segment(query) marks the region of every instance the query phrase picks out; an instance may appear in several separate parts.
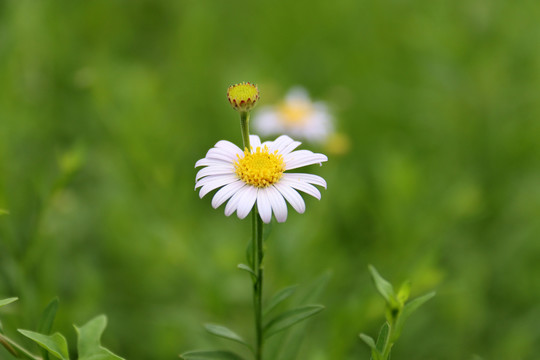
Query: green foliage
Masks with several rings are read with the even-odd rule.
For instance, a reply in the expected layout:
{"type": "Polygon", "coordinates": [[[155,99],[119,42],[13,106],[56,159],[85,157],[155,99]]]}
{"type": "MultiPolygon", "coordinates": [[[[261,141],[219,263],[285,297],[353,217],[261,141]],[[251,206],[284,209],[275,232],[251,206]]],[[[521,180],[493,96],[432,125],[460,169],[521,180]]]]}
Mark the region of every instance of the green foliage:
{"type": "Polygon", "coordinates": [[[105,348],[101,346],[101,336],[107,324],[107,319],[105,315],[100,315],[91,320],[79,328],[75,326],[78,336],[77,347],[79,356],[79,360],[122,360],[122,358],[114,354],[105,348]]]}
{"type": "Polygon", "coordinates": [[[191,351],[180,355],[180,358],[186,360],[243,360],[243,358],[236,354],[228,351],[191,351]]]}
{"type": "Polygon", "coordinates": [[[287,329],[292,326],[315,315],[325,309],[323,305],[307,305],[289,310],[288,310],[276,316],[270,320],[268,322],[264,327],[264,336],[268,338],[277,333],[287,329]]]}
{"type": "MultiPolygon", "coordinates": [[[[273,227],[265,273],[267,295],[290,284],[303,283],[329,268],[333,277],[319,299],[289,305],[323,303],[327,309],[300,343],[302,359],[366,359],[370,350],[353,335],[360,328],[375,337],[380,328],[379,294],[371,290],[366,264],[373,263],[398,285],[406,273],[414,283],[412,297],[437,288],[437,306],[427,306],[412,316],[393,355],[397,359],[470,359],[472,352],[485,359],[535,359],[540,352],[539,306],[540,210],[540,129],[538,24],[540,4],[537,0],[297,1],[131,1],[15,1],[0,1],[0,208],[10,212],[0,216],[0,298],[18,296],[25,301],[0,309],[4,331],[10,335],[17,327],[34,330],[45,304],[56,294],[63,301],[54,326],[62,330],[104,311],[112,322],[105,335],[126,359],[168,359],[184,349],[205,349],[219,340],[198,333],[201,321],[227,324],[246,337],[252,332],[251,301],[244,274],[230,265],[244,262],[243,249],[249,237],[249,222],[223,216],[223,207],[212,210],[210,197],[201,200],[194,191],[195,163],[220,138],[241,144],[237,120],[224,95],[227,85],[244,80],[257,82],[262,93],[258,109],[280,102],[290,86],[304,85],[314,100],[326,101],[336,117],[336,128],[350,141],[347,153],[331,154],[325,144],[302,143],[301,147],[327,153],[330,161],[316,171],[329,182],[320,202],[306,197],[306,212],[300,215],[290,208],[288,222],[273,227]]],[[[269,339],[277,346],[304,328],[298,325],[269,339]]]]}
{"type": "Polygon", "coordinates": [[[46,335],[31,331],[27,330],[23,330],[19,329],[19,332],[35,342],[49,353],[59,359],[64,360],[69,360],[68,345],[66,340],[64,336],[59,333],[55,333],[52,335],[46,335]]]}
{"type": "Polygon", "coordinates": [[[382,326],[379,332],[376,343],[371,336],[362,333],[358,335],[368,346],[371,350],[371,360],[389,360],[393,345],[397,341],[401,334],[405,320],[417,309],[423,304],[434,296],[436,292],[431,292],[415,299],[407,303],[404,302],[409,298],[410,288],[410,281],[405,281],[396,295],[395,291],[391,283],[384,279],[371,264],[368,268],[376,289],[386,302],[386,314],[387,320],[382,326]]]}

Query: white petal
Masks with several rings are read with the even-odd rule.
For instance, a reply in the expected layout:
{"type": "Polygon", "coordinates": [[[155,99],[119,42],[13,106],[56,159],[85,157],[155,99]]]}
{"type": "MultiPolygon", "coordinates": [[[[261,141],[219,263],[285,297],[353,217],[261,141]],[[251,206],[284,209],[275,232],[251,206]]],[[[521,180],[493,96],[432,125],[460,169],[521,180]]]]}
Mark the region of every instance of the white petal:
{"type": "MultiPolygon", "coordinates": [[[[224,174],[222,175],[213,175],[207,176],[197,181],[196,180],[196,184],[195,189],[196,189],[209,183],[215,181],[213,180],[230,178],[232,174],[224,174]]],[[[235,178],[238,179],[238,177],[235,178]]]]}
{"type": "Polygon", "coordinates": [[[278,153],[284,156],[288,154],[298,147],[300,144],[301,146],[301,142],[297,141],[292,141],[294,142],[290,143],[286,146],[278,150],[278,153]]]}
{"type": "Polygon", "coordinates": [[[214,159],[204,158],[199,160],[198,160],[195,165],[195,167],[205,166],[222,165],[230,164],[231,162],[228,160],[222,160],[214,159]]]}
{"type": "Polygon", "coordinates": [[[207,183],[203,185],[199,193],[200,198],[204,197],[208,193],[215,189],[220,187],[231,183],[237,181],[238,178],[234,175],[215,176],[215,177],[211,176],[201,179],[197,185],[197,186],[201,186],[199,183],[207,179],[211,179],[207,183]]]}
{"type": "Polygon", "coordinates": [[[286,135],[281,135],[275,140],[271,142],[268,142],[268,146],[270,150],[275,151],[273,150],[278,150],[279,153],[281,148],[282,149],[286,147],[292,143],[294,143],[293,139],[286,135]]]}
{"type": "Polygon", "coordinates": [[[277,189],[271,186],[267,188],[268,199],[269,198],[272,209],[277,221],[281,223],[287,220],[287,206],[285,201],[281,193],[277,189]]]}
{"type": "Polygon", "coordinates": [[[305,182],[324,187],[326,189],[327,185],[326,181],[321,177],[317,175],[312,174],[298,173],[284,173],[282,178],[293,179],[291,180],[301,181],[305,182]]]}
{"type": "Polygon", "coordinates": [[[212,204],[213,208],[217,208],[232,196],[243,187],[247,185],[243,181],[239,180],[227,185],[217,191],[212,200],[212,204]]]}
{"type": "Polygon", "coordinates": [[[260,136],[254,135],[249,135],[250,141],[250,145],[254,151],[256,148],[261,146],[261,141],[259,137],[260,136]]]}
{"type": "Polygon", "coordinates": [[[281,183],[283,182],[279,182],[275,184],[274,183],[274,187],[278,189],[278,190],[297,212],[301,214],[305,212],[305,203],[302,197],[298,192],[288,185],[281,183]]]}
{"type": "Polygon", "coordinates": [[[285,167],[287,171],[288,170],[297,168],[318,163],[320,164],[328,159],[324,154],[314,153],[308,150],[297,150],[299,151],[294,151],[289,154],[284,156],[285,167]]]}
{"type": "Polygon", "coordinates": [[[257,198],[257,188],[253,186],[247,186],[245,190],[243,190],[243,194],[239,201],[237,210],[237,214],[240,219],[244,219],[250,212],[257,198]]]}
{"type": "Polygon", "coordinates": [[[271,221],[271,217],[272,211],[270,202],[268,198],[267,189],[268,188],[262,188],[258,190],[257,199],[257,206],[259,213],[260,216],[264,223],[268,223],[271,221]]]}
{"type": "Polygon", "coordinates": [[[236,211],[238,206],[240,202],[240,200],[243,194],[249,186],[244,186],[234,194],[231,198],[227,203],[224,211],[226,216],[229,216],[236,211]]]}
{"type": "Polygon", "coordinates": [[[306,193],[320,200],[321,196],[321,195],[318,189],[314,186],[308,183],[302,181],[298,181],[294,179],[285,178],[281,178],[283,179],[280,179],[280,183],[284,185],[288,185],[298,190],[306,193]]]}
{"type": "Polygon", "coordinates": [[[231,150],[232,149],[216,148],[212,148],[206,153],[206,158],[213,159],[221,160],[225,161],[232,162],[236,161],[238,158],[238,153],[231,150]]]}
{"type": "Polygon", "coordinates": [[[234,167],[231,163],[226,165],[222,165],[210,166],[199,170],[196,176],[196,181],[203,177],[210,175],[234,174],[234,167]]]}
{"type": "Polygon", "coordinates": [[[215,147],[225,149],[231,152],[238,154],[244,153],[243,152],[238,146],[231,142],[225,140],[221,140],[216,143],[215,147]]]}

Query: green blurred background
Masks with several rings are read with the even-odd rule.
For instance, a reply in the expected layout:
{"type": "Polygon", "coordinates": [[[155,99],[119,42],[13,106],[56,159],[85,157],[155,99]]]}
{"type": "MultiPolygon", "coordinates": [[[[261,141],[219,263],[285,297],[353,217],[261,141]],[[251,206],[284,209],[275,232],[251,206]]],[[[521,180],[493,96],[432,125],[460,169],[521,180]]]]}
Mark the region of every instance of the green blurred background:
{"type": "Polygon", "coordinates": [[[540,3],[535,0],[429,0],[237,1],[185,0],[122,1],[118,0],[62,1],[0,0],[0,207],[11,213],[0,217],[0,297],[19,296],[20,302],[1,309],[6,331],[15,336],[15,327],[33,329],[42,310],[56,294],[62,302],[55,328],[75,340],[71,323],[80,325],[101,312],[110,317],[103,344],[128,359],[172,359],[184,351],[197,348],[226,348],[230,345],[203,332],[202,322],[224,323],[249,337],[252,328],[250,280],[234,267],[243,260],[251,222],[226,217],[194,192],[195,163],[219,138],[241,143],[238,116],[226,103],[226,87],[247,80],[259,84],[262,106],[278,102],[291,86],[304,85],[315,99],[327,101],[336,116],[338,130],[349,138],[350,148],[346,154],[329,154],[328,164],[311,169],[329,182],[320,202],[309,197],[305,215],[290,212],[288,222],[273,227],[266,258],[266,295],[296,282],[305,292],[320,275],[328,280],[317,301],[328,307],[306,329],[298,359],[368,359],[370,353],[357,336],[360,331],[374,335],[383,320],[383,305],[370,281],[366,265],[371,264],[395,284],[411,278],[414,297],[435,289],[438,295],[411,317],[393,353],[395,359],[536,359],[540,350],[540,46],[540,3]]]}

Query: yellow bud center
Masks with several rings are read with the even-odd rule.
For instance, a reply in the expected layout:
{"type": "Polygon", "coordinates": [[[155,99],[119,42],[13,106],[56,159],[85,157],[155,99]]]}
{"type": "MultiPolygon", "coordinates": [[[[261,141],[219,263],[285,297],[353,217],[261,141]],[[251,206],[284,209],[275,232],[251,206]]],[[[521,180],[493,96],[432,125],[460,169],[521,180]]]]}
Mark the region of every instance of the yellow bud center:
{"type": "Polygon", "coordinates": [[[262,149],[258,146],[253,154],[246,149],[243,157],[238,156],[238,158],[235,162],[235,171],[239,178],[248,184],[261,188],[267,187],[277,182],[282,176],[285,169],[285,166],[282,155],[277,155],[277,150],[270,154],[268,147],[265,146],[262,149]]]}
{"type": "Polygon", "coordinates": [[[300,125],[304,124],[311,115],[312,115],[313,109],[312,105],[308,102],[302,101],[291,101],[293,102],[284,103],[278,107],[278,111],[280,115],[281,122],[286,126],[291,126],[300,125]]]}
{"type": "Polygon", "coordinates": [[[240,111],[248,111],[253,108],[255,104],[259,98],[259,92],[257,86],[249,83],[243,83],[234,85],[228,88],[227,95],[229,101],[233,108],[240,111]]]}

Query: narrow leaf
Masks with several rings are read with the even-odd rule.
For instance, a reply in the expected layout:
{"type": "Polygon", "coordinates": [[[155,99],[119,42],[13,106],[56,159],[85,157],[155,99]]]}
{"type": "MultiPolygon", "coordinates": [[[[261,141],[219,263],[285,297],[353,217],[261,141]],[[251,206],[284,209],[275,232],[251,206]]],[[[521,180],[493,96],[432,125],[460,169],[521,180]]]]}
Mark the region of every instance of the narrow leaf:
{"type": "Polygon", "coordinates": [[[379,332],[377,340],[376,347],[377,351],[382,354],[386,346],[388,341],[389,325],[386,321],[382,326],[379,332]]]}
{"type": "Polygon", "coordinates": [[[406,319],[416,310],[422,305],[429,300],[435,296],[436,292],[434,291],[414,299],[405,305],[402,311],[401,315],[396,323],[396,339],[400,334],[403,326],[406,319]]]}
{"type": "Polygon", "coordinates": [[[287,287],[277,292],[268,302],[264,310],[264,314],[267,314],[277,306],[284,301],[290,297],[295,291],[297,287],[297,285],[293,285],[288,287],[287,287]]]}
{"type": "Polygon", "coordinates": [[[56,333],[52,335],[46,335],[31,331],[19,329],[18,330],[20,333],[29,338],[45,349],[51,354],[57,358],[63,360],[69,360],[68,349],[67,341],[64,336],[59,333],[56,333]]]}
{"type": "Polygon", "coordinates": [[[257,275],[256,274],[251,267],[245,264],[242,263],[237,265],[237,268],[245,271],[249,273],[254,281],[257,279],[257,275]]]}
{"type": "Polygon", "coordinates": [[[11,353],[18,358],[22,358],[30,360],[41,360],[40,358],[34,355],[17,343],[11,339],[0,333],[0,343],[11,353]]]}
{"type": "Polygon", "coordinates": [[[18,300],[18,298],[16,297],[11,297],[13,298],[9,298],[0,300],[0,307],[7,305],[13,302],[18,300]]]}
{"type": "MultiPolygon", "coordinates": [[[[51,332],[54,321],[58,308],[59,303],[58,298],[54,298],[47,306],[44,311],[42,315],[40,323],[38,327],[38,333],[49,335],[51,332]]],[[[42,349],[42,354],[43,360],[49,360],[49,354],[46,349],[42,349]]]]}
{"type": "Polygon", "coordinates": [[[78,334],[78,346],[79,360],[122,360],[124,359],[114,354],[105,348],[101,346],[100,342],[101,342],[100,338],[107,324],[107,319],[105,315],[100,315],[91,320],[81,327],[74,326],[78,334]]]}
{"type": "Polygon", "coordinates": [[[237,354],[227,351],[221,351],[191,351],[180,355],[180,358],[186,360],[245,360],[237,354]]]}
{"type": "Polygon", "coordinates": [[[206,330],[207,331],[212,334],[216,336],[231,340],[242,344],[248,347],[249,348],[251,348],[249,344],[240,336],[233,331],[224,326],[215,324],[205,324],[204,326],[206,330]]]}
{"type": "Polygon", "coordinates": [[[382,277],[372,265],[369,265],[368,268],[370,272],[373,281],[377,290],[384,298],[387,302],[393,305],[396,303],[396,298],[393,287],[387,280],[382,277]]]}
{"type": "Polygon", "coordinates": [[[286,311],[277,316],[266,324],[263,330],[265,338],[269,338],[269,337],[294,325],[301,321],[306,319],[318,313],[324,309],[324,306],[320,305],[309,305],[286,311]]]}
{"type": "Polygon", "coordinates": [[[376,350],[376,345],[373,338],[368,335],[361,333],[360,332],[359,336],[371,349],[376,350]]]}

